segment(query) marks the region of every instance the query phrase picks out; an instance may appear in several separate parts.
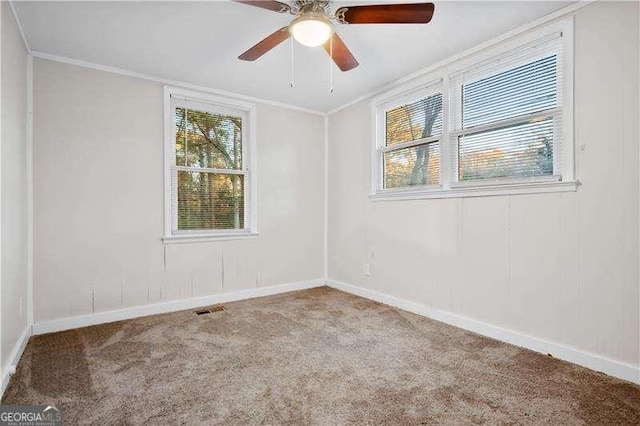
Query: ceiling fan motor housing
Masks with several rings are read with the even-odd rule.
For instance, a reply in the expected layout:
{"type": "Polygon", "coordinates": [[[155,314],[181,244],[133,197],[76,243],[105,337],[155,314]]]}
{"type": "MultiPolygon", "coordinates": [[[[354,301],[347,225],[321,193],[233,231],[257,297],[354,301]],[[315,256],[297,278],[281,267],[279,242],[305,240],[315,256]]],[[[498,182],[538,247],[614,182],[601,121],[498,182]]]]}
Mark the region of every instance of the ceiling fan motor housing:
{"type": "Polygon", "coordinates": [[[318,12],[327,15],[329,11],[329,0],[294,0],[292,7],[292,13],[300,15],[305,14],[309,12],[318,12]]]}

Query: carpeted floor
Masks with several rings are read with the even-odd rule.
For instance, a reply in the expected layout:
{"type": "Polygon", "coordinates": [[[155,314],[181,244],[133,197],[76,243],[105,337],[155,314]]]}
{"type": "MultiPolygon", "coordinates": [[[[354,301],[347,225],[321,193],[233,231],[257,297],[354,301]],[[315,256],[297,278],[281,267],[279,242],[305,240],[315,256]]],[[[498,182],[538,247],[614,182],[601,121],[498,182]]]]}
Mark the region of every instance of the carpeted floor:
{"type": "Polygon", "coordinates": [[[361,298],[327,288],[316,289],[226,304],[227,310],[197,317],[189,310],[40,336],[32,338],[4,397],[2,404],[62,404],[65,424],[142,424],[211,423],[230,424],[376,424],[463,423],[640,424],[640,387],[636,385],[361,298]]]}

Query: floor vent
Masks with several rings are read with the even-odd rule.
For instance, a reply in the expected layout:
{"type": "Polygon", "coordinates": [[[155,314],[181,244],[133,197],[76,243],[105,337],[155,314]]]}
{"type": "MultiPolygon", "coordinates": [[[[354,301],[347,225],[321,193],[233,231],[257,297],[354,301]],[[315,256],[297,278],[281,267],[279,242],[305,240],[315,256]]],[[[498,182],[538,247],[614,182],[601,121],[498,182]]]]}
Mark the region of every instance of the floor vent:
{"type": "Polygon", "coordinates": [[[197,316],[203,315],[212,314],[211,313],[224,311],[227,309],[223,306],[213,306],[215,307],[206,308],[198,310],[194,312],[197,316]]]}

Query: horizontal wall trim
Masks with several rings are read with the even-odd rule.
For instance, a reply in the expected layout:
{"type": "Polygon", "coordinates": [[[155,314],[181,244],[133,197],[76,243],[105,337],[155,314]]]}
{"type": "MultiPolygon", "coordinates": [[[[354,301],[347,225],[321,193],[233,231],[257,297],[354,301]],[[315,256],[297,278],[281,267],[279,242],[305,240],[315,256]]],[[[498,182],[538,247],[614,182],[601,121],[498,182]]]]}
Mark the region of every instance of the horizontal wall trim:
{"type": "Polygon", "coordinates": [[[2,375],[0,385],[0,399],[1,399],[8,385],[11,375],[15,374],[15,369],[23,353],[31,335],[31,327],[26,325],[9,356],[9,362],[6,368],[2,371],[2,375]]]}
{"type": "Polygon", "coordinates": [[[146,316],[191,309],[204,306],[273,295],[324,286],[324,279],[317,279],[308,281],[254,288],[195,298],[183,299],[117,310],[98,312],[92,314],[38,322],[33,325],[33,335],[37,335],[96,325],[146,316]]]}
{"type": "Polygon", "coordinates": [[[288,109],[322,116],[326,116],[325,112],[318,111],[290,104],[236,93],[227,91],[180,81],[162,78],[123,69],[66,57],[39,51],[31,50],[30,54],[37,58],[73,65],[80,67],[126,76],[187,89],[224,96],[230,98],[265,104],[288,109]]]}
{"type": "Polygon", "coordinates": [[[422,316],[508,343],[544,354],[550,354],[554,357],[569,362],[628,381],[640,384],[640,366],[631,365],[534,337],[518,332],[491,325],[486,323],[462,316],[431,308],[424,305],[346,283],[329,279],[326,284],[330,287],[388,305],[422,316]]]}

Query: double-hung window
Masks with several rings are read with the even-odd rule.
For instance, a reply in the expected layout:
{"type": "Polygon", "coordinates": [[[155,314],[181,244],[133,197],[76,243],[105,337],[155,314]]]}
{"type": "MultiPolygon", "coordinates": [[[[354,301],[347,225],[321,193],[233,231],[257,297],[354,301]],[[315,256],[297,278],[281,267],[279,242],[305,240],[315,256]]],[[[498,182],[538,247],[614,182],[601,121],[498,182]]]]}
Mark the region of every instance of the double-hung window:
{"type": "Polygon", "coordinates": [[[424,187],[437,187],[440,183],[440,146],[442,135],[443,120],[442,107],[442,94],[439,87],[434,86],[421,93],[415,93],[383,106],[384,114],[379,122],[380,128],[380,134],[384,134],[384,143],[379,146],[377,156],[382,171],[380,185],[383,189],[390,189],[419,186],[424,187]]]}
{"type": "Polygon", "coordinates": [[[561,180],[562,120],[562,61],[560,36],[552,36],[551,40],[541,41],[488,63],[473,67],[452,78],[452,100],[451,119],[453,123],[450,138],[453,153],[452,182],[461,184],[495,182],[547,177],[556,180],[561,180]]]}
{"type": "MultiPolygon", "coordinates": [[[[474,61],[472,57],[460,65],[452,64],[420,86],[409,87],[403,92],[398,90],[390,98],[384,95],[374,101],[376,131],[374,199],[467,196],[575,190],[573,171],[573,144],[571,128],[571,77],[571,31],[550,31],[549,33],[498,53],[485,52],[474,61]]],[[[570,23],[563,24],[570,29],[570,23]]]]}
{"type": "Polygon", "coordinates": [[[254,169],[250,166],[253,153],[250,145],[253,116],[253,105],[211,97],[205,94],[189,93],[165,88],[165,95],[165,215],[165,242],[185,242],[224,238],[237,238],[255,234],[254,206],[252,201],[254,169]]]}

